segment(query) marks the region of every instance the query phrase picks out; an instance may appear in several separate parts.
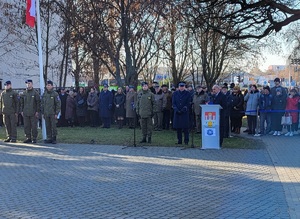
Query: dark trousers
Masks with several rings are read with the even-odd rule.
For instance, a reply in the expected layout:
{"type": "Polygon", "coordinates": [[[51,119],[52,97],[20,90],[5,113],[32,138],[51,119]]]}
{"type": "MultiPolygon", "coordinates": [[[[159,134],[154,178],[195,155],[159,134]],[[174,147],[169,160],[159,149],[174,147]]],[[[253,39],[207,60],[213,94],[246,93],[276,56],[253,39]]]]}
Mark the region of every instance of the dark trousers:
{"type": "Polygon", "coordinates": [[[251,134],[255,134],[255,131],[257,123],[257,116],[255,115],[247,115],[247,119],[249,131],[248,133],[251,134]]]}
{"type": "Polygon", "coordinates": [[[47,138],[48,140],[52,139],[52,138],[57,136],[57,128],[56,123],[57,125],[57,119],[55,119],[55,115],[45,115],[44,118],[45,119],[46,131],[47,138]]]}
{"type": "Polygon", "coordinates": [[[98,115],[98,112],[94,110],[90,110],[88,111],[89,113],[90,125],[91,127],[95,127],[97,126],[98,118],[97,119],[98,115]]]}
{"type": "Polygon", "coordinates": [[[185,129],[179,128],[181,129],[177,129],[177,135],[178,143],[181,144],[182,142],[182,131],[184,134],[184,143],[186,143],[186,145],[189,141],[189,129],[187,128],[183,128],[185,129]]]}
{"type": "Polygon", "coordinates": [[[36,140],[38,135],[37,124],[38,120],[37,120],[36,116],[32,115],[34,116],[25,116],[25,114],[23,118],[24,120],[24,130],[26,138],[30,139],[34,139],[36,140]]]}
{"type": "Polygon", "coordinates": [[[3,116],[3,122],[5,126],[6,130],[7,137],[11,139],[16,140],[17,136],[17,116],[14,114],[6,114],[4,115],[3,116]]]}
{"type": "Polygon", "coordinates": [[[77,120],[78,118],[78,122],[80,126],[80,127],[84,127],[85,123],[85,116],[78,116],[77,120]]]}
{"type": "Polygon", "coordinates": [[[111,122],[111,117],[102,117],[103,127],[104,128],[110,128],[111,122]]]}
{"type": "Polygon", "coordinates": [[[171,114],[171,110],[164,110],[163,113],[163,129],[169,129],[170,123],[171,114]]]}
{"type": "Polygon", "coordinates": [[[229,123],[229,116],[225,116],[224,125],[224,137],[227,138],[229,137],[229,128],[230,130],[229,123]]]}
{"type": "Polygon", "coordinates": [[[260,133],[263,134],[268,134],[271,130],[271,113],[269,113],[261,112],[260,115],[260,133]],[[266,127],[265,125],[266,123],[266,127]]]}
{"type": "Polygon", "coordinates": [[[142,132],[143,138],[147,137],[145,136],[151,137],[152,135],[152,131],[153,127],[152,118],[150,117],[146,118],[141,118],[140,121],[142,132]]]}
{"type": "Polygon", "coordinates": [[[292,125],[288,125],[287,128],[288,132],[293,132],[298,130],[298,123],[292,123],[292,125]]]}

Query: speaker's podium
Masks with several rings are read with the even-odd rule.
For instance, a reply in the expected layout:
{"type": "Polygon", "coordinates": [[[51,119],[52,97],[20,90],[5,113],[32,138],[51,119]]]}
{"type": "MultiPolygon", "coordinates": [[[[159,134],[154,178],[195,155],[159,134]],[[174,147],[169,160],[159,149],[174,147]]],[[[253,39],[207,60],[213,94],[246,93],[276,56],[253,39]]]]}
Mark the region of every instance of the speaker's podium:
{"type": "Polygon", "coordinates": [[[220,109],[222,109],[221,105],[215,104],[217,105],[212,105],[208,104],[210,105],[200,105],[201,109],[201,113],[202,133],[202,149],[220,149],[220,109]]]}

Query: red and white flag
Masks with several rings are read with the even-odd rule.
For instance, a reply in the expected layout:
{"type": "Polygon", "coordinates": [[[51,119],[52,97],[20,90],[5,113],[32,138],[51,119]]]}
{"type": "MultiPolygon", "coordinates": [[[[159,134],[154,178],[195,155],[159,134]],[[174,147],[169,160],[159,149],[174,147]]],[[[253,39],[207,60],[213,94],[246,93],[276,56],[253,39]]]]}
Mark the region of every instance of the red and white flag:
{"type": "Polygon", "coordinates": [[[26,24],[33,28],[35,25],[36,10],[36,6],[35,1],[37,0],[27,0],[26,17],[26,24]]]}

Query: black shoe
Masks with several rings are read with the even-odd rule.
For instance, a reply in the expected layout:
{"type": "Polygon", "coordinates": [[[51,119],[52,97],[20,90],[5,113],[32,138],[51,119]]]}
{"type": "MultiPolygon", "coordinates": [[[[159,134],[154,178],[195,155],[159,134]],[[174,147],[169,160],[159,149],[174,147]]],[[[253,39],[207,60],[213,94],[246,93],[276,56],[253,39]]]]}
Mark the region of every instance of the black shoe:
{"type": "Polygon", "coordinates": [[[139,142],[142,143],[146,143],[146,137],[142,137],[144,138],[139,142]]]}
{"type": "Polygon", "coordinates": [[[5,142],[10,142],[11,140],[12,139],[8,138],[3,141],[5,142]]]}
{"type": "Polygon", "coordinates": [[[183,143],[181,142],[178,142],[174,144],[178,145],[181,145],[183,143]]]}
{"type": "Polygon", "coordinates": [[[249,132],[249,130],[247,129],[243,131],[244,133],[249,132]]]}
{"type": "Polygon", "coordinates": [[[16,139],[11,139],[10,142],[15,143],[16,143],[16,139]]]}
{"type": "Polygon", "coordinates": [[[36,139],[33,139],[32,142],[33,144],[37,143],[36,139]]]}
{"type": "Polygon", "coordinates": [[[48,144],[53,142],[52,141],[51,139],[46,139],[48,140],[44,140],[44,143],[48,144]]]}
{"type": "Polygon", "coordinates": [[[56,136],[52,138],[52,144],[56,144],[56,136]]]}
{"type": "Polygon", "coordinates": [[[27,139],[22,142],[24,143],[31,143],[33,141],[29,138],[27,138],[27,139]]]}

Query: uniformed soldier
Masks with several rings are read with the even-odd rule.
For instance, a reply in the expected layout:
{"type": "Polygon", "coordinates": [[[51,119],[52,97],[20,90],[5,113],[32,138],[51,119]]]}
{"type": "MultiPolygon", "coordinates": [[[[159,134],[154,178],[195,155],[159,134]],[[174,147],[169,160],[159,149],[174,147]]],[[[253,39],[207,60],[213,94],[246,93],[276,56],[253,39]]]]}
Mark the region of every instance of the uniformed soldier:
{"type": "Polygon", "coordinates": [[[23,117],[24,123],[24,129],[26,140],[22,141],[25,143],[36,143],[38,134],[37,125],[40,109],[40,96],[38,92],[33,88],[33,81],[30,79],[25,81],[27,88],[25,92],[23,94],[20,99],[20,111],[23,117]]]}
{"type": "Polygon", "coordinates": [[[148,83],[146,82],[142,82],[142,91],[140,91],[137,97],[137,101],[136,110],[137,114],[140,118],[140,122],[142,131],[143,139],[139,142],[142,143],[146,142],[146,139],[148,135],[148,143],[151,143],[152,129],[153,123],[152,125],[153,110],[154,112],[155,103],[154,94],[149,90],[148,83]]]}
{"type": "Polygon", "coordinates": [[[42,97],[41,105],[42,111],[42,113],[44,117],[46,125],[46,129],[47,139],[43,142],[48,143],[56,144],[57,128],[56,124],[57,122],[59,112],[60,114],[61,106],[61,102],[59,96],[57,92],[53,90],[53,82],[51,81],[47,81],[46,89],[42,97]]]}
{"type": "Polygon", "coordinates": [[[3,116],[3,120],[6,130],[7,135],[7,139],[3,141],[6,142],[16,142],[17,134],[17,118],[19,110],[18,93],[12,90],[12,88],[11,81],[7,81],[3,84],[5,85],[5,89],[0,95],[0,112],[3,116]]]}

